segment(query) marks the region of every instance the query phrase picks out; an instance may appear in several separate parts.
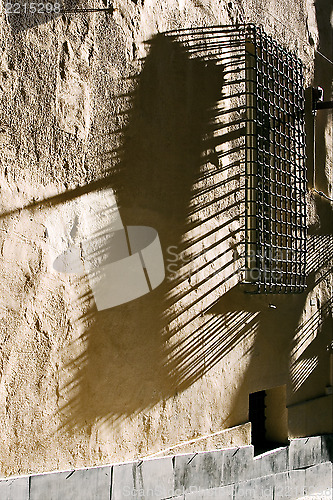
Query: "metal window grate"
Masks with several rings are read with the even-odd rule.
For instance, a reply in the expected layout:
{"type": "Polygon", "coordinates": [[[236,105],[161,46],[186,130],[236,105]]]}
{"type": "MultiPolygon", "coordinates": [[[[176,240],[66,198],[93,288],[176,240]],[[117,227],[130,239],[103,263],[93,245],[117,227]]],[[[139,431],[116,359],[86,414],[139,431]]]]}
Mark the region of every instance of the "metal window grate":
{"type": "Polygon", "coordinates": [[[296,56],[285,49],[260,29],[252,25],[247,28],[245,47],[246,59],[246,94],[247,116],[246,153],[246,217],[245,282],[251,285],[248,290],[254,293],[299,293],[305,289],[306,241],[306,178],[305,155],[304,106],[304,84],[302,63],[296,56]]]}

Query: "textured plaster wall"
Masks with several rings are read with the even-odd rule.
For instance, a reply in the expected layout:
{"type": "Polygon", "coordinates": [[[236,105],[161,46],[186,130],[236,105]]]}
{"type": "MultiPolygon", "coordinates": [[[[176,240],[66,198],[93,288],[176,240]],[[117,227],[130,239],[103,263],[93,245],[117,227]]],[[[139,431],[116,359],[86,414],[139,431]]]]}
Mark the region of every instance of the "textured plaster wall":
{"type": "MultiPolygon", "coordinates": [[[[288,384],[288,405],[323,395],[329,379],[329,354],[325,349],[330,340],[329,312],[332,283],[328,268],[332,253],[329,202],[309,196],[309,224],[314,237],[310,287],[308,295],[275,298],[276,309],[269,308],[270,297],[245,297],[238,289],[242,231],[242,201],[240,155],[240,136],[234,131],[239,111],[227,112],[236,102],[230,98],[231,83],[203,56],[190,61],[188,53],[159,33],[174,29],[251,21],[262,26],[304,60],[307,85],[325,79],[325,91],[329,93],[327,74],[332,67],[313,52],[319,41],[329,57],[329,15],[323,1],[311,2],[137,1],[113,1],[112,12],[69,14],[47,19],[0,16],[0,185],[1,191],[0,264],[0,403],[1,475],[88,466],[141,457],[248,421],[248,392],[288,384]],[[59,274],[52,269],[52,235],[68,232],[63,222],[69,214],[72,226],[64,241],[75,241],[74,199],[100,188],[113,190],[123,223],[153,226],[158,231],[166,260],[170,257],[169,246],[189,263],[177,261],[176,274],[147,296],[110,310],[97,311],[86,276],[59,274]],[[318,22],[323,24],[319,38],[318,22]]],[[[332,194],[332,174],[323,153],[331,155],[328,114],[319,117],[318,188],[332,194]]],[[[223,439],[213,441],[213,446],[249,444],[249,432],[241,426],[223,439]]],[[[298,435],[297,414],[292,423],[292,435],[298,435]]],[[[94,8],[104,8],[104,3],[95,1],[94,8]]]]}

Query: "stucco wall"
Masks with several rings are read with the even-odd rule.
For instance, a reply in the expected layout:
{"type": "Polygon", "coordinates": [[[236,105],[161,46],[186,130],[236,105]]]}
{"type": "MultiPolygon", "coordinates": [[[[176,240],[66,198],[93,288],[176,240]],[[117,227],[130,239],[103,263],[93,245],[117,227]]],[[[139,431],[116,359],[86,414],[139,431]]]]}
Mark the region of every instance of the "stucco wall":
{"type": "MultiPolygon", "coordinates": [[[[190,59],[188,52],[162,34],[168,30],[249,21],[259,24],[304,61],[307,86],[315,80],[329,94],[327,74],[332,66],[315,52],[320,24],[321,50],[329,56],[330,27],[324,2],[246,2],[194,1],[126,1],[113,2],[112,13],[99,12],[61,15],[47,21],[0,16],[0,144],[1,226],[0,393],[1,473],[5,475],[95,465],[150,455],[180,443],[248,422],[248,393],[287,384],[287,405],[323,395],[329,381],[330,303],[332,280],[329,270],[332,256],[331,213],[329,202],[309,194],[309,227],[314,239],[310,255],[308,292],[298,296],[274,297],[275,309],[269,307],[272,297],[246,297],[238,288],[242,231],[242,201],[240,151],[231,152],[240,137],[231,135],[238,114],[223,114],[234,102],[229,95],[231,82],[223,81],[223,72],[203,56],[190,59]],[[87,278],[53,271],[51,235],[67,241],[75,241],[74,201],[98,189],[108,189],[114,194],[123,224],[152,226],[158,231],[167,264],[171,250],[181,258],[160,287],[144,297],[112,309],[97,311],[87,278]]],[[[328,166],[331,155],[328,112],[318,112],[316,186],[332,196],[332,174],[328,166]]],[[[237,431],[224,445],[249,444],[249,432],[237,431]]],[[[303,435],[295,425],[290,434],[303,435]]]]}

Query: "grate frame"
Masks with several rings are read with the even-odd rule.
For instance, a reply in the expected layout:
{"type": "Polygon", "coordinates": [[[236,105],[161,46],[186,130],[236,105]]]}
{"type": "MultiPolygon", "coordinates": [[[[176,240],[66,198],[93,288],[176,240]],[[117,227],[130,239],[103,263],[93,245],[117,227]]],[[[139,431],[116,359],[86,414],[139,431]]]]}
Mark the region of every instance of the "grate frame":
{"type": "Polygon", "coordinates": [[[246,99],[247,119],[245,175],[246,202],[245,207],[245,282],[250,293],[302,293],[306,287],[306,189],[307,185],[305,155],[305,107],[303,65],[298,57],[284,48],[260,28],[248,24],[246,32],[245,52],[246,62],[246,99]]]}

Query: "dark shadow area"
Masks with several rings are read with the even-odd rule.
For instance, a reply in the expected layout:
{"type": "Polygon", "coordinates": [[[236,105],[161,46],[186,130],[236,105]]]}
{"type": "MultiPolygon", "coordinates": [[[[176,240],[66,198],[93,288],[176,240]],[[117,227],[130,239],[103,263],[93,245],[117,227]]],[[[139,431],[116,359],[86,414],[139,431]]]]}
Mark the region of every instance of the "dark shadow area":
{"type": "Polygon", "coordinates": [[[305,132],[306,130],[305,139],[306,171],[307,179],[307,187],[309,191],[314,187],[315,175],[315,171],[314,167],[315,159],[315,119],[312,108],[313,88],[312,86],[305,88],[304,94],[305,102],[305,113],[304,117],[305,121],[305,132]]]}
{"type": "MultiPolygon", "coordinates": [[[[249,334],[253,335],[256,328],[255,315],[244,311],[215,314],[211,309],[223,293],[237,283],[242,265],[244,216],[244,169],[245,96],[242,87],[244,83],[244,30],[227,27],[176,32],[156,36],[152,41],[135,93],[130,97],[132,104],[118,167],[105,183],[115,189],[122,220],[125,225],[143,225],[155,228],[159,235],[164,255],[167,275],[164,283],[150,293],[131,302],[103,311],[87,308],[86,315],[76,318],[85,331],[80,340],[87,342],[87,348],[78,359],[69,361],[67,368],[74,373],[72,383],[62,388],[62,393],[69,402],[63,409],[68,415],[68,425],[79,425],[96,418],[101,422],[114,421],[137,413],[173,396],[200,379],[238,345],[249,334]]],[[[77,303],[77,311],[82,310],[92,297],[88,294],[77,303]]]]}
{"type": "MultiPolygon", "coordinates": [[[[329,187],[327,178],[328,170],[331,166],[327,165],[328,159],[326,155],[327,147],[326,141],[328,136],[325,132],[328,122],[328,114],[333,112],[330,110],[324,109],[317,111],[315,118],[315,156],[314,167],[315,171],[314,178],[315,187],[327,195],[329,187]]],[[[315,7],[319,38],[319,42],[318,47],[319,51],[328,57],[332,59],[333,47],[332,43],[333,37],[333,33],[331,23],[332,6],[324,0],[315,0],[315,7]]],[[[313,85],[322,87],[324,91],[324,100],[328,101],[332,99],[332,65],[319,54],[315,54],[315,71],[313,85]]],[[[317,211],[320,221],[320,227],[311,229],[317,234],[325,234],[332,233],[333,219],[332,205],[328,200],[314,194],[317,211]]]]}
{"type": "Polygon", "coordinates": [[[254,455],[256,456],[287,444],[268,439],[266,425],[266,399],[267,395],[265,390],[260,391],[249,394],[249,420],[251,423],[251,442],[254,447],[254,455]]]}
{"type": "Polygon", "coordinates": [[[322,436],[323,446],[327,452],[329,457],[330,461],[333,462],[333,434],[326,434],[322,436]]]}
{"type": "Polygon", "coordinates": [[[254,448],[255,454],[262,453],[267,447],[265,435],[265,419],[266,421],[265,412],[265,400],[266,394],[264,390],[249,394],[249,420],[251,423],[251,441],[254,448]]]}

